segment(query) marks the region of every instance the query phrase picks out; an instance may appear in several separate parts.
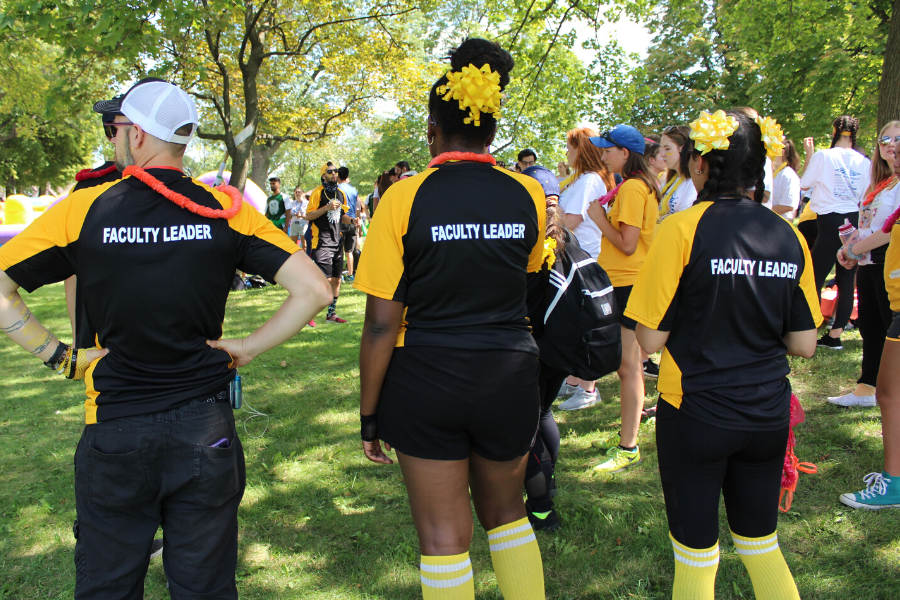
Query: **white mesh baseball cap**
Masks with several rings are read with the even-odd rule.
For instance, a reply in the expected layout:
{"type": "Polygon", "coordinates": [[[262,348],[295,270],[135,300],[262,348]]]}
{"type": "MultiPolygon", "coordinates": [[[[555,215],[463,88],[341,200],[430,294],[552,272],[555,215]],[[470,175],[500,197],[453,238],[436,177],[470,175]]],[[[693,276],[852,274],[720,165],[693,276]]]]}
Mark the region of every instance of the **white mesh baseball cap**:
{"type": "Polygon", "coordinates": [[[195,104],[190,96],[176,85],[160,80],[142,80],[133,86],[122,99],[120,112],[151,135],[164,141],[179,144],[188,144],[200,120],[195,104]],[[176,135],[175,131],[187,124],[193,125],[191,135],[176,135]]]}

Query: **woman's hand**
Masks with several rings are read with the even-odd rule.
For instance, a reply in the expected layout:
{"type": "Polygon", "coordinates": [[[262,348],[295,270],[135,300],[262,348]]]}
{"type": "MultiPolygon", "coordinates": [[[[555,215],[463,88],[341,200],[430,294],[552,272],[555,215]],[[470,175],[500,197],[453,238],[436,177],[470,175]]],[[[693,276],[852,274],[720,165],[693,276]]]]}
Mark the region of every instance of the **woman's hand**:
{"type": "Polygon", "coordinates": [[[810,137],[806,137],[803,142],[803,146],[806,154],[809,155],[813,154],[815,151],[815,143],[814,138],[810,137]]]}
{"type": "Polygon", "coordinates": [[[846,269],[851,269],[857,265],[857,261],[851,259],[846,255],[845,250],[848,247],[843,247],[838,250],[837,255],[837,259],[840,266],[846,269]]]}
{"type": "Polygon", "coordinates": [[[600,202],[595,200],[591,202],[588,206],[587,211],[588,216],[596,223],[607,220],[605,207],[600,204],[600,202]]]}
{"type": "MultiPolygon", "coordinates": [[[[365,455],[370,461],[383,464],[393,464],[393,460],[386,455],[382,449],[380,441],[376,439],[370,442],[362,441],[363,449],[365,455]]],[[[385,443],[384,446],[385,450],[391,451],[389,444],[385,443]]]]}

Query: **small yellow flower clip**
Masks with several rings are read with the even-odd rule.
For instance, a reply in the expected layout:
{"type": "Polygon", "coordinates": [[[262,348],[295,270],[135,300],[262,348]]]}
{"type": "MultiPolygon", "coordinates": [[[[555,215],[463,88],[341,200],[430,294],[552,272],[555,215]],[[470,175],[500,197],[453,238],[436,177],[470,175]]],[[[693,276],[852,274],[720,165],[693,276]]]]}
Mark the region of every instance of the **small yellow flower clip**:
{"type": "Polygon", "coordinates": [[[544,242],[542,262],[547,264],[548,268],[551,268],[555,262],[556,258],[555,252],[557,245],[557,241],[553,238],[546,238],[544,242]]]}
{"type": "Polygon", "coordinates": [[[476,126],[480,126],[480,113],[492,113],[495,119],[499,119],[501,99],[500,73],[491,71],[490,65],[486,63],[479,69],[471,63],[457,72],[451,71],[447,73],[448,83],[438,87],[436,91],[445,101],[458,100],[460,110],[469,110],[469,116],[464,120],[465,124],[472,123],[476,126]]]}
{"type": "Polygon", "coordinates": [[[762,140],[765,145],[768,157],[773,160],[777,157],[781,155],[784,147],[784,133],[782,128],[775,120],[770,117],[762,118],[757,116],[756,121],[760,127],[762,134],[762,140]]]}
{"type": "Polygon", "coordinates": [[[711,150],[727,150],[730,145],[729,137],[738,129],[739,123],[734,117],[726,115],[721,109],[711,115],[705,111],[701,111],[701,117],[690,124],[691,131],[690,136],[695,142],[695,147],[703,156],[711,150]]]}

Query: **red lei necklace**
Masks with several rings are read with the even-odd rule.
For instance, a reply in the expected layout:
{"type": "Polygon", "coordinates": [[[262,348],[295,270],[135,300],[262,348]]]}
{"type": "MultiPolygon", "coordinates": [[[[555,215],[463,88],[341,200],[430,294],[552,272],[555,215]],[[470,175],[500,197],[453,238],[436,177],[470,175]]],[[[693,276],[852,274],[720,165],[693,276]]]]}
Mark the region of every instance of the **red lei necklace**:
{"type": "Polygon", "coordinates": [[[487,163],[492,165],[496,165],[496,159],[489,154],[481,154],[473,152],[468,152],[452,151],[442,153],[432,159],[428,164],[428,168],[450,161],[466,161],[482,163],[487,163]]]}
{"type": "Polygon", "coordinates": [[[227,194],[232,200],[232,206],[228,209],[214,209],[200,205],[181,194],[174,192],[168,188],[160,181],[138,166],[133,165],[126,168],[123,172],[123,177],[133,176],[147,185],[152,189],[177,205],[195,214],[205,217],[215,219],[219,218],[226,219],[232,218],[240,211],[243,201],[242,194],[235,188],[229,185],[223,184],[215,188],[217,191],[227,194]]]}
{"type": "Polygon", "coordinates": [[[107,168],[97,171],[90,169],[84,169],[78,172],[75,176],[76,181],[80,182],[85,180],[103,177],[112,173],[117,170],[115,163],[107,168]]]}
{"type": "Polygon", "coordinates": [[[896,180],[896,176],[892,176],[885,179],[878,184],[872,191],[867,194],[865,199],[862,204],[862,206],[867,206],[871,204],[874,200],[876,196],[886,189],[890,184],[896,180]]]}

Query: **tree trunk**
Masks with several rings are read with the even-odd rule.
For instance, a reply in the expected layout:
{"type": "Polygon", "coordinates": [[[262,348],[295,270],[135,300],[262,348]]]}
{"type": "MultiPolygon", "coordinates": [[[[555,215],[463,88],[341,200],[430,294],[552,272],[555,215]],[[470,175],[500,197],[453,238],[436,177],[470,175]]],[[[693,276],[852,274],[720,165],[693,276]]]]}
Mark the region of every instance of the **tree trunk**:
{"type": "Polygon", "coordinates": [[[893,0],[889,31],[885,49],[881,79],[879,86],[879,98],[877,118],[877,128],[879,132],[884,124],[891,120],[900,119],[900,0],[893,0]]]}
{"type": "Polygon", "coordinates": [[[255,144],[252,149],[252,162],[250,179],[256,183],[260,188],[265,189],[265,184],[269,174],[269,170],[271,162],[271,158],[284,142],[280,141],[267,140],[264,144],[255,144]]]}

